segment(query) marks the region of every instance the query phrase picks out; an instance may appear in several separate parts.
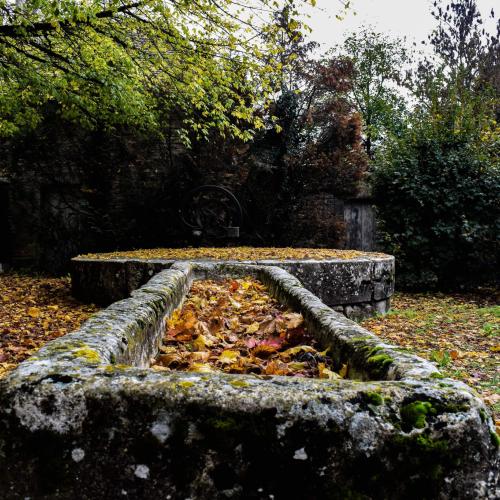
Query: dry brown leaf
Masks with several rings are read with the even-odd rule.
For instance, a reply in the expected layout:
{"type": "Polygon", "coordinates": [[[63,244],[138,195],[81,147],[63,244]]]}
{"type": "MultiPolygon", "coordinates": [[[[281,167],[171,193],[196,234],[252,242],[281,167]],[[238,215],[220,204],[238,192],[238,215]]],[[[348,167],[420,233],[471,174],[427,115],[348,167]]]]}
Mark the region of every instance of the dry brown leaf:
{"type": "Polygon", "coordinates": [[[260,344],[253,348],[252,350],[252,354],[257,357],[265,359],[269,357],[277,352],[277,348],[275,346],[264,344],[260,344]]]}
{"type": "Polygon", "coordinates": [[[292,329],[297,328],[302,325],[303,321],[303,317],[301,314],[297,313],[287,313],[283,315],[283,316],[286,326],[287,329],[292,329]]]}
{"type": "Polygon", "coordinates": [[[170,367],[177,367],[185,362],[183,358],[180,354],[176,353],[170,353],[168,354],[163,354],[157,357],[157,363],[163,366],[170,367]]]}
{"type": "Polygon", "coordinates": [[[210,352],[206,351],[193,351],[190,356],[190,360],[193,362],[198,362],[205,363],[209,360],[210,354],[210,352]]]}
{"type": "Polygon", "coordinates": [[[316,362],[326,360],[326,352],[320,354],[315,348],[316,342],[312,336],[308,335],[304,326],[302,316],[287,309],[267,294],[264,286],[251,278],[234,280],[238,286],[228,280],[220,282],[210,281],[195,281],[182,309],[168,325],[180,331],[173,336],[169,329],[165,338],[169,346],[176,348],[183,361],[169,366],[175,369],[187,369],[196,364],[208,364],[212,370],[220,370],[231,373],[249,373],[278,375],[315,377],[319,376],[316,362]],[[205,307],[199,309],[200,300],[195,297],[207,298],[205,307]],[[197,319],[193,328],[184,329],[193,323],[192,313],[197,319]],[[299,357],[306,354],[311,357],[306,360],[299,357]],[[292,349],[283,355],[287,348],[292,349]]]}

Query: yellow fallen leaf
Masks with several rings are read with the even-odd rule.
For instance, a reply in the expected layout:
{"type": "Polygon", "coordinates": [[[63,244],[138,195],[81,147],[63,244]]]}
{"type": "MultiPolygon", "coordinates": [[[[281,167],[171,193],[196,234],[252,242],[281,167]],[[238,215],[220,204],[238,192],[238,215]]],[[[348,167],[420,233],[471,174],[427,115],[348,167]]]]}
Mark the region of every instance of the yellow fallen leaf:
{"type": "Polygon", "coordinates": [[[204,351],[208,348],[207,347],[213,344],[213,342],[208,339],[205,335],[201,334],[193,341],[193,348],[197,351],[204,351]]]}
{"type": "Polygon", "coordinates": [[[177,348],[173,346],[163,346],[163,344],[160,348],[160,351],[165,354],[170,354],[175,353],[177,352],[177,348]]]}
{"type": "Polygon", "coordinates": [[[249,281],[243,281],[242,280],[241,285],[244,290],[248,290],[252,285],[253,284],[249,281]]]}
{"type": "Polygon", "coordinates": [[[246,332],[247,334],[251,334],[256,333],[259,329],[260,326],[258,322],[255,322],[247,326],[246,332]]]}
{"type": "Polygon", "coordinates": [[[28,310],[28,315],[33,318],[37,318],[40,316],[41,312],[39,308],[35,307],[30,307],[28,310]]]}
{"type": "Polygon", "coordinates": [[[340,375],[332,371],[327,368],[326,367],[324,363],[318,363],[318,369],[320,378],[332,380],[341,378],[340,375]]]}
{"type": "Polygon", "coordinates": [[[302,352],[317,352],[313,347],[305,345],[300,345],[302,346],[297,346],[286,350],[281,353],[280,354],[281,357],[285,358],[294,356],[302,352]]]}
{"type": "Polygon", "coordinates": [[[343,364],[341,369],[339,371],[339,376],[343,378],[347,378],[346,377],[348,373],[348,364],[346,363],[347,364],[343,364]]]}
{"type": "Polygon", "coordinates": [[[240,322],[238,318],[236,317],[232,317],[229,324],[231,330],[237,330],[240,326],[240,322]]]}
{"type": "Polygon", "coordinates": [[[289,369],[293,371],[300,371],[306,368],[307,368],[307,363],[299,362],[291,362],[287,364],[289,369]]]}
{"type": "Polygon", "coordinates": [[[189,367],[189,371],[193,372],[206,373],[211,372],[213,371],[210,365],[205,363],[194,363],[189,367]]]}
{"type": "Polygon", "coordinates": [[[176,327],[180,320],[181,313],[181,309],[176,309],[172,314],[166,321],[168,329],[173,329],[176,327]]]}
{"type": "Polygon", "coordinates": [[[224,350],[220,355],[218,358],[218,361],[224,364],[231,364],[237,360],[240,355],[239,351],[228,350],[224,350]]]}

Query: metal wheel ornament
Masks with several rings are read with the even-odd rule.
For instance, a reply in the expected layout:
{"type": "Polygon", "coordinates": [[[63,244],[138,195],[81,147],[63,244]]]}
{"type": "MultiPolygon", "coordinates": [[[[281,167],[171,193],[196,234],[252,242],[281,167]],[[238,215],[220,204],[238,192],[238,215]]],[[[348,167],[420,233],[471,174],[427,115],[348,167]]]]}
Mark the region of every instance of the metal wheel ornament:
{"type": "Polygon", "coordinates": [[[221,186],[213,185],[203,185],[194,189],[187,194],[180,210],[180,216],[183,223],[191,229],[193,235],[197,237],[220,238],[235,238],[239,237],[239,230],[242,220],[242,208],[238,200],[231,191],[221,186]]]}

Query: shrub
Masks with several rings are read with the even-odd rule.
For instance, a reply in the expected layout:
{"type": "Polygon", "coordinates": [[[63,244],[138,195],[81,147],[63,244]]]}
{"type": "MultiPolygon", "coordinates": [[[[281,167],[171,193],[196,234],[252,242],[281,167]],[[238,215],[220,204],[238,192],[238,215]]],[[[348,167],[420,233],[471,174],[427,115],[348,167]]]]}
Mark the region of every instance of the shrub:
{"type": "Polygon", "coordinates": [[[461,136],[432,133],[423,127],[416,127],[401,138],[390,142],[378,159],[372,175],[374,194],[377,204],[382,237],[386,249],[396,255],[399,275],[398,282],[406,287],[415,288],[429,287],[448,288],[494,279],[498,268],[498,258],[500,226],[500,172],[498,164],[490,157],[474,147],[472,142],[461,136]]]}

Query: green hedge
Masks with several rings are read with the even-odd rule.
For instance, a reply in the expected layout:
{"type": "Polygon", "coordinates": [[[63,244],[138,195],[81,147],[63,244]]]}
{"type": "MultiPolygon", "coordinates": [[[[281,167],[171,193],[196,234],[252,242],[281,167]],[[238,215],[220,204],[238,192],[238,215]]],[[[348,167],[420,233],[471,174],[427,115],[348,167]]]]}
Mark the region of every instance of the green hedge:
{"type": "Polygon", "coordinates": [[[398,267],[398,284],[412,288],[453,288],[458,286],[493,281],[498,275],[500,220],[500,178],[498,165],[463,138],[447,137],[438,137],[423,130],[410,130],[405,137],[392,141],[379,156],[372,176],[374,193],[377,202],[382,238],[386,249],[396,255],[398,267]]]}

